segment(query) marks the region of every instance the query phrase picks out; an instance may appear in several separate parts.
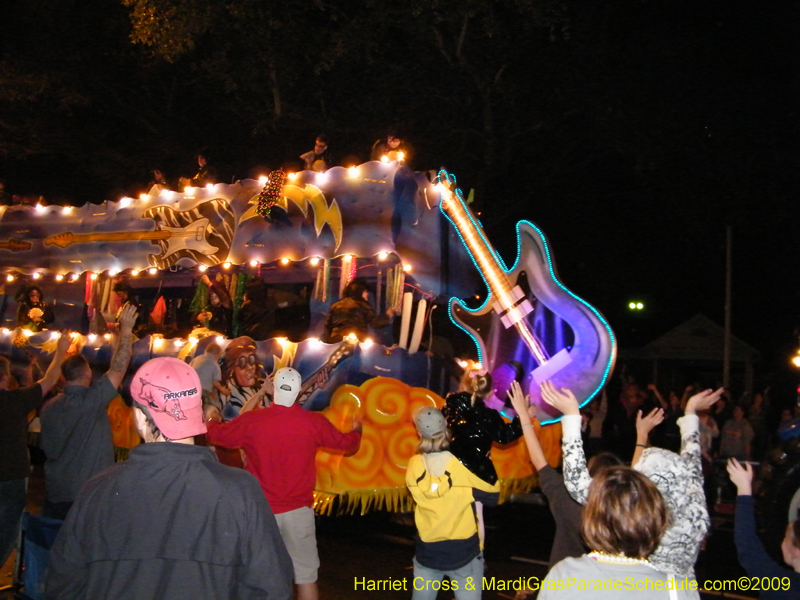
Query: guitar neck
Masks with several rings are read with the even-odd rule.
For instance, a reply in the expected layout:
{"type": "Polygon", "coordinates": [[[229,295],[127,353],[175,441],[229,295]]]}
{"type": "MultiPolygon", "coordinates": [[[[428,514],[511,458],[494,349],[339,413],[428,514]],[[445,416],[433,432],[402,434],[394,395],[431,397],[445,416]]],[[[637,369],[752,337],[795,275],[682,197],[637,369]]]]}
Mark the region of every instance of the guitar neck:
{"type": "MultiPolygon", "coordinates": [[[[508,278],[497,253],[484,234],[483,230],[470,210],[457,195],[447,189],[442,198],[442,208],[450,218],[475,261],[500,309],[500,314],[514,309],[520,299],[524,299],[520,291],[516,290],[508,278]]],[[[515,318],[514,324],[524,342],[541,366],[548,360],[547,352],[522,318],[524,314],[515,318]]]]}
{"type": "MultiPolygon", "coordinates": [[[[298,404],[304,404],[307,399],[320,386],[318,380],[318,375],[323,372],[329,373],[343,360],[352,354],[354,347],[348,344],[348,342],[343,342],[344,345],[338,349],[328,358],[324,364],[314,371],[311,375],[307,376],[302,384],[297,398],[298,404]]],[[[327,385],[323,383],[322,387],[327,385]]]]}
{"type": "Polygon", "coordinates": [[[149,240],[161,240],[168,239],[172,236],[172,232],[165,230],[156,230],[158,231],[136,232],[114,232],[102,233],[80,234],[73,234],[69,243],[103,242],[149,240]]]}
{"type": "Polygon", "coordinates": [[[509,282],[504,269],[500,263],[496,252],[483,233],[470,209],[454,194],[450,193],[443,200],[443,208],[450,218],[461,236],[468,250],[475,260],[492,293],[505,309],[511,306],[514,302],[511,292],[513,286],[509,282]]]}

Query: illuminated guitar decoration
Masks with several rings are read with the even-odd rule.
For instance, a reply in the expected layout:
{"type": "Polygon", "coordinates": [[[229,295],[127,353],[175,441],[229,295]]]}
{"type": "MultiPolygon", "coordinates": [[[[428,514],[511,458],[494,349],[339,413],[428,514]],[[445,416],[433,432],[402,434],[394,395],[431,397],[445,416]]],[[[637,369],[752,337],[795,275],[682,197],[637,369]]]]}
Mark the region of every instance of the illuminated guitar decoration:
{"type": "Polygon", "coordinates": [[[24,250],[31,250],[31,243],[23,240],[17,240],[12,238],[6,242],[0,242],[0,249],[6,250],[10,250],[13,252],[20,252],[24,250]]]}
{"type": "Polygon", "coordinates": [[[489,293],[483,305],[472,311],[456,298],[451,299],[449,307],[451,319],[475,340],[482,366],[490,372],[512,361],[522,364],[525,373],[531,373],[530,390],[531,398],[545,415],[544,424],[557,420],[561,414],[540,399],[539,384],[545,380],[551,380],[557,388],[571,388],[581,405],[600,392],[612,369],[616,356],[616,343],[614,335],[605,319],[597,310],[565,288],[558,279],[549,246],[543,233],[531,223],[524,221],[518,222],[518,257],[513,267],[509,270],[488,240],[481,226],[463,200],[460,190],[451,191],[455,178],[443,171],[439,174],[440,182],[437,187],[442,193],[440,208],[455,227],[489,289],[489,293]]]}
{"type": "Polygon", "coordinates": [[[9,250],[13,252],[22,251],[26,251],[30,250],[32,246],[31,242],[14,239],[13,238],[7,241],[0,242],[0,249],[4,249],[9,250]]]}
{"type": "Polygon", "coordinates": [[[158,244],[161,250],[160,254],[147,256],[150,264],[162,270],[175,264],[182,258],[188,258],[199,264],[212,265],[219,264],[225,260],[229,252],[235,227],[235,217],[227,202],[216,199],[201,204],[194,209],[179,211],[167,206],[158,206],[147,209],[142,214],[142,218],[154,219],[157,230],[133,232],[105,232],[78,234],[67,232],[48,237],[44,240],[45,245],[55,245],[62,248],[72,244],[128,241],[151,240],[158,244]]]}

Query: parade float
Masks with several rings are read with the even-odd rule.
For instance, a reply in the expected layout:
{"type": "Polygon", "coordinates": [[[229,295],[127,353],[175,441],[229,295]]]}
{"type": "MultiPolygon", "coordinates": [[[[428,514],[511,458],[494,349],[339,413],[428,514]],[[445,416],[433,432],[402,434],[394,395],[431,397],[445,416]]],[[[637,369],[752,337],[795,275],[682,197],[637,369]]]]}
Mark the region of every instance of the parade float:
{"type": "MultiPolygon", "coordinates": [[[[249,283],[260,282],[275,296],[274,336],[253,341],[250,349],[259,379],[287,365],[299,370],[308,386],[301,395],[305,409],[321,411],[335,426],[348,431],[355,417],[363,422],[362,444],[355,456],[318,453],[317,510],[322,513],[410,510],[411,499],[404,485],[404,470],[418,443],[411,415],[418,406],[441,406],[464,368],[492,372],[496,406],[508,417],[503,401],[511,381],[518,378],[539,408],[539,433],[549,461],[556,465],[560,457],[560,415],[542,401],[537,388],[545,378],[573,390],[582,404],[599,394],[613,367],[617,349],[614,334],[601,314],[559,282],[550,247],[543,232],[527,220],[517,224],[518,253],[514,265],[509,269],[490,242],[451,176],[442,171],[433,181],[393,159],[323,172],[273,173],[259,179],[173,191],[156,187],[139,197],[79,207],[17,206],[0,208],[0,275],[4,280],[0,338],[0,352],[22,367],[33,358],[46,363],[61,329],[74,329],[73,351],[81,352],[100,373],[107,367],[114,341],[113,322],[120,302],[112,287],[123,279],[139,296],[147,327],[135,343],[131,371],[155,356],[172,356],[189,361],[214,341],[223,348],[222,364],[235,362],[232,341],[242,340],[237,324],[227,337],[186,318],[209,302],[203,275],[229,292],[235,321],[249,283]],[[377,332],[371,339],[348,338],[333,345],[320,341],[327,311],[355,276],[368,281],[373,291],[370,300],[378,312],[395,308],[399,328],[377,332]],[[17,326],[15,298],[32,284],[40,287],[56,318],[48,330],[35,332],[17,326]],[[483,280],[477,308],[463,299],[474,298],[483,280]],[[436,311],[453,325],[437,326],[436,311]]],[[[494,447],[492,457],[503,484],[503,497],[532,489],[537,479],[523,442],[494,447]]],[[[108,408],[119,456],[139,441],[132,429],[129,404],[120,397],[108,408]]],[[[222,377],[240,377],[233,367],[222,377]]]]}

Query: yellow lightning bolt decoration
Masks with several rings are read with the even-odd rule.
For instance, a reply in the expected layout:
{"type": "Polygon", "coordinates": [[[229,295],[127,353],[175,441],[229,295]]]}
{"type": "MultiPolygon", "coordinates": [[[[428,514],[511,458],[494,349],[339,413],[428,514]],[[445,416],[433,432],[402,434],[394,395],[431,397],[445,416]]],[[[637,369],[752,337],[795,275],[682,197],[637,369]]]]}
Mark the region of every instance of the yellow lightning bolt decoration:
{"type": "MultiPolygon", "coordinates": [[[[335,251],[339,248],[342,238],[343,227],[341,213],[337,202],[334,198],[329,205],[322,190],[313,185],[307,185],[303,188],[290,184],[283,186],[283,192],[276,204],[285,210],[288,210],[288,201],[291,200],[302,212],[305,217],[308,213],[308,205],[312,207],[314,214],[314,220],[317,237],[321,232],[326,222],[330,227],[335,239],[335,251]]],[[[256,209],[258,195],[256,195],[249,202],[252,206],[243,214],[239,222],[258,216],[256,209]]]]}
{"type": "Polygon", "coordinates": [[[316,231],[318,238],[324,225],[327,223],[330,227],[335,239],[335,250],[338,250],[341,243],[343,227],[341,213],[338,204],[334,198],[329,206],[321,190],[314,186],[308,185],[304,190],[304,194],[313,208],[316,231]]]}
{"type": "Polygon", "coordinates": [[[278,343],[281,345],[283,351],[280,357],[273,355],[273,360],[274,364],[273,369],[273,374],[277,372],[280,368],[289,367],[292,365],[296,355],[297,348],[297,344],[288,340],[285,338],[277,338],[278,343]]]}

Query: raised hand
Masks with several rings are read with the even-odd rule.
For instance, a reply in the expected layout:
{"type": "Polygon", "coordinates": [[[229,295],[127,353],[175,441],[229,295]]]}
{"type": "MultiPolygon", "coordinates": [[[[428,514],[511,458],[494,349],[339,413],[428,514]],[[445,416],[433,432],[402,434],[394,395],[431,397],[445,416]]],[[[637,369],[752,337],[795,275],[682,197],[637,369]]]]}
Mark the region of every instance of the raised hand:
{"type": "Polygon", "coordinates": [[[131,333],[136,321],[138,315],[136,306],[130,303],[127,303],[122,310],[120,317],[120,333],[131,333]]]}
{"type": "Polygon", "coordinates": [[[664,410],[660,408],[655,408],[644,417],[640,409],[637,413],[636,421],[637,439],[642,438],[646,440],[649,435],[649,432],[664,420],[664,410]]]}
{"type": "Polygon", "coordinates": [[[731,480],[737,488],[738,495],[752,495],[752,481],[754,473],[752,467],[749,463],[744,463],[744,467],[739,461],[734,458],[730,458],[727,465],[727,470],[731,480]]]}
{"type": "Polygon", "coordinates": [[[511,386],[507,394],[511,402],[514,409],[519,416],[522,422],[526,422],[530,419],[525,419],[524,415],[528,415],[528,409],[530,405],[529,397],[524,394],[519,383],[516,380],[511,382],[511,386]]]}
{"type": "Polygon", "coordinates": [[[57,342],[56,347],[56,353],[66,354],[72,342],[70,331],[65,329],[61,331],[60,337],[57,342]]]}
{"type": "MultiPolygon", "coordinates": [[[[273,378],[273,374],[268,374],[265,378],[259,391],[260,392],[272,396],[274,393],[273,378]]],[[[227,395],[231,395],[229,389],[227,395]]]]}
{"type": "Polygon", "coordinates": [[[690,397],[686,406],[686,412],[695,411],[701,411],[709,408],[718,400],[725,390],[722,388],[715,390],[707,389],[696,394],[690,397]]]}
{"type": "Polygon", "coordinates": [[[556,390],[552,383],[548,380],[541,384],[540,389],[543,399],[549,404],[566,415],[580,415],[579,403],[573,393],[568,388],[562,388],[560,392],[556,390]]]}

